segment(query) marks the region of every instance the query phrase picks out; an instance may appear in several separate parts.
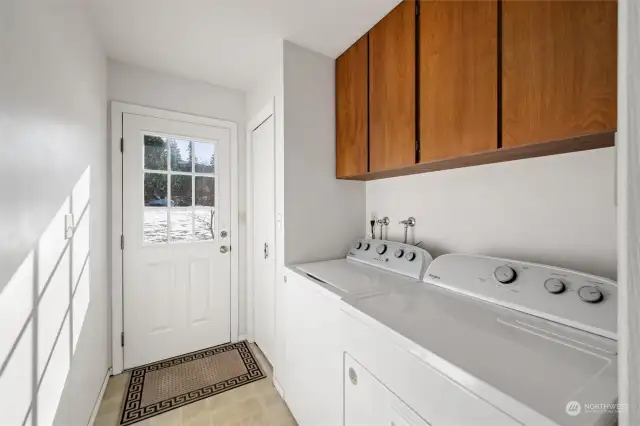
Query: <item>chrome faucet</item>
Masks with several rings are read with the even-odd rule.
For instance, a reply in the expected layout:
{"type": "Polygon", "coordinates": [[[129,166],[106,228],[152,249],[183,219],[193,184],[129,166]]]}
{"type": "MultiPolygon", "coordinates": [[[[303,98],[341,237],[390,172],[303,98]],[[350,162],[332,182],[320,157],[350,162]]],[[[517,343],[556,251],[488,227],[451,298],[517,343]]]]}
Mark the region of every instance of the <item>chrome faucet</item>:
{"type": "Polygon", "coordinates": [[[407,242],[408,236],[408,227],[414,227],[416,222],[414,217],[409,217],[408,219],[400,221],[399,223],[404,225],[404,244],[408,243],[407,242]]]}
{"type": "Polygon", "coordinates": [[[379,239],[382,240],[383,238],[383,228],[384,226],[388,226],[390,222],[389,218],[385,216],[381,219],[377,220],[377,224],[380,226],[379,239]]]}

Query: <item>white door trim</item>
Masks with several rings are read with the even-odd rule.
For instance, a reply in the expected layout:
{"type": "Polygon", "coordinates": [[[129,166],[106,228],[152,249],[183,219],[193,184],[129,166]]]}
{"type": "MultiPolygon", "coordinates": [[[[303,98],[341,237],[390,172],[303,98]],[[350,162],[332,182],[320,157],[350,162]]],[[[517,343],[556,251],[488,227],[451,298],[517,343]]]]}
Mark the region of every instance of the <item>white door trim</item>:
{"type": "MultiPolygon", "coordinates": [[[[247,213],[247,247],[246,251],[247,255],[246,269],[247,285],[246,302],[247,324],[247,337],[249,341],[254,342],[254,293],[253,264],[254,258],[253,254],[254,234],[253,201],[253,131],[271,116],[275,116],[274,99],[272,98],[260,111],[257,115],[252,118],[247,126],[246,135],[247,146],[246,153],[247,187],[246,211],[247,213]]],[[[274,246],[272,251],[277,257],[277,247],[274,246]]],[[[276,125],[274,120],[274,134],[276,125]]],[[[274,244],[277,245],[277,238],[274,244]]]]}
{"type": "Polygon", "coordinates": [[[121,334],[123,330],[123,266],[122,251],[120,245],[123,232],[122,223],[122,160],[120,148],[122,132],[122,115],[126,113],[184,122],[225,128],[229,129],[231,150],[230,156],[231,182],[231,252],[231,292],[230,305],[231,341],[238,341],[239,309],[238,286],[238,180],[238,134],[237,123],[229,121],[169,111],[112,101],[110,105],[110,115],[111,145],[110,149],[111,161],[111,235],[111,291],[111,328],[112,364],[113,374],[120,374],[123,370],[123,349],[121,345],[121,334]]]}
{"type": "Polygon", "coordinates": [[[640,86],[637,82],[636,74],[640,68],[640,60],[635,52],[640,41],[640,6],[634,1],[619,1],[618,11],[618,119],[616,147],[617,161],[617,221],[618,265],[618,334],[619,338],[618,377],[619,402],[623,407],[619,412],[619,426],[637,425],[640,418],[640,394],[638,390],[640,379],[637,367],[640,360],[640,335],[638,331],[640,298],[640,274],[638,274],[638,258],[640,226],[637,216],[640,206],[640,185],[637,180],[640,173],[640,150],[637,145],[640,140],[640,128],[635,122],[635,118],[640,110],[640,86]]]}

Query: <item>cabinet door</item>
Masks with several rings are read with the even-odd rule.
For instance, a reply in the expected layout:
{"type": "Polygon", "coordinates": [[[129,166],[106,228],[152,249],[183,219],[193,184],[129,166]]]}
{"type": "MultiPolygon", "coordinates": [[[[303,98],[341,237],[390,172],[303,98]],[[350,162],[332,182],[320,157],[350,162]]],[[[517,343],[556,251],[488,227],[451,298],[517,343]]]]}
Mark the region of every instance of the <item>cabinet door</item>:
{"type": "Polygon", "coordinates": [[[369,68],[370,148],[370,171],[375,172],[415,164],[416,118],[415,112],[416,80],[415,75],[416,46],[415,39],[415,1],[404,1],[373,27],[369,33],[369,68]]]}
{"type": "Polygon", "coordinates": [[[495,1],[420,1],[419,34],[420,55],[419,76],[419,100],[420,161],[425,162],[498,149],[498,89],[498,7],[495,1]]]}
{"type": "Polygon", "coordinates": [[[381,383],[368,371],[347,353],[344,354],[344,426],[430,426],[422,418],[402,401],[390,390],[381,383]]]}
{"type": "Polygon", "coordinates": [[[285,359],[281,366],[286,370],[282,376],[285,401],[300,426],[340,425],[342,416],[342,355],[340,347],[339,310],[336,301],[319,292],[315,284],[307,279],[293,273],[288,273],[284,288],[285,330],[285,359]]]}
{"type": "Polygon", "coordinates": [[[336,178],[359,175],[368,172],[368,142],[369,138],[368,115],[368,35],[365,35],[339,57],[336,61],[336,178]]]}
{"type": "Polygon", "coordinates": [[[504,148],[616,129],[617,51],[617,2],[608,0],[572,1],[546,0],[527,1],[505,0],[503,4],[503,102],[502,106],[503,116],[502,136],[504,148]]]}

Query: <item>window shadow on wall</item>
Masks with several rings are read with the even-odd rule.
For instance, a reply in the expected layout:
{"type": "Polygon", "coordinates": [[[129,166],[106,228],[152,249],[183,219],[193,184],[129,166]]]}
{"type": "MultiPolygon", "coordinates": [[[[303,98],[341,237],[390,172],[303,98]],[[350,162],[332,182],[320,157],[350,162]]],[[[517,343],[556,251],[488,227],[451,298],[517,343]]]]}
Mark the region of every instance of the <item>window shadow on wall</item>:
{"type": "Polygon", "coordinates": [[[72,361],[90,301],[90,168],[87,168],[38,241],[0,293],[0,425],[52,425],[72,361]],[[65,218],[69,213],[73,216],[73,226],[69,233],[65,228],[65,218]]]}

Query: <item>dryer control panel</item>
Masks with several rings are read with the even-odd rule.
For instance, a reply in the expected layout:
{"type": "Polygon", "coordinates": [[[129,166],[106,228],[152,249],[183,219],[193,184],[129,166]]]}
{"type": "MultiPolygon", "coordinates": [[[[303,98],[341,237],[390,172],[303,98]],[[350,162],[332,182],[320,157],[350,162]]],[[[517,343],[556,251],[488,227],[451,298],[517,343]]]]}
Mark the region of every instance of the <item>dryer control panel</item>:
{"type": "Polygon", "coordinates": [[[355,242],[347,254],[347,258],[356,261],[374,266],[419,280],[423,277],[425,271],[428,266],[433,260],[432,256],[425,250],[416,246],[386,240],[362,239],[355,242]]]}
{"type": "Polygon", "coordinates": [[[556,322],[613,339],[617,339],[617,284],[612,280],[576,271],[556,267],[513,260],[473,255],[449,254],[439,257],[429,265],[424,277],[424,281],[444,288],[547,319],[556,322]]]}

